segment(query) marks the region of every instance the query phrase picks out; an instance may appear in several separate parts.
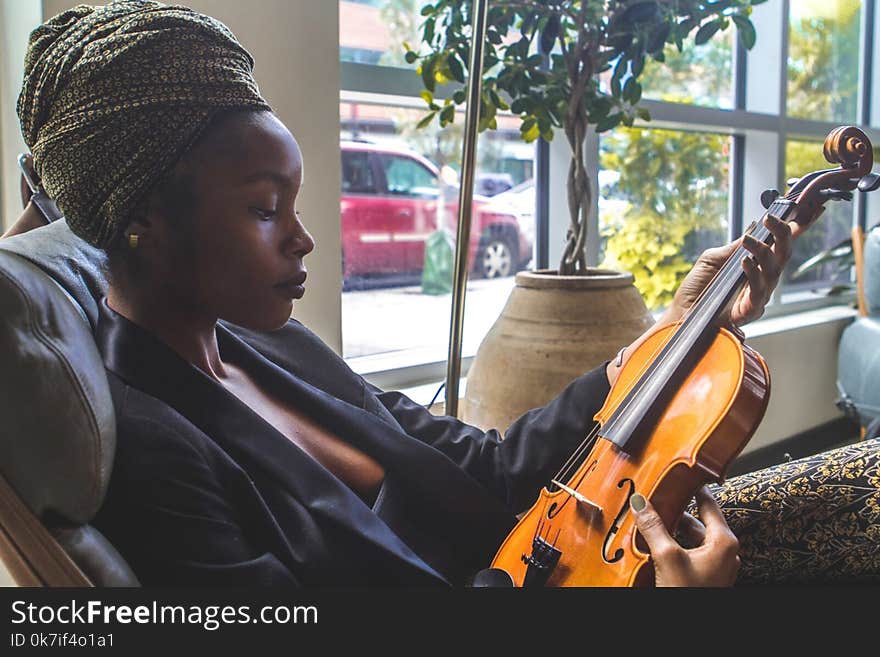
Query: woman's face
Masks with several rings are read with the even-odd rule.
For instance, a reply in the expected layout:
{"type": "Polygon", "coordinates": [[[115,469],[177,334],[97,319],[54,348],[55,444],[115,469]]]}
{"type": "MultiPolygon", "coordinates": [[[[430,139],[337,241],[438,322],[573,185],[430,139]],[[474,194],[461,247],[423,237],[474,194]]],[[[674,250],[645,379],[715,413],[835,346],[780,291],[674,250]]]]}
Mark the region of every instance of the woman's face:
{"type": "Polygon", "coordinates": [[[306,270],[303,260],[316,244],[302,223],[295,208],[302,179],[302,156],[297,143],[287,128],[270,112],[261,112],[256,114],[235,114],[212,126],[196,153],[197,166],[192,167],[195,206],[190,220],[192,246],[185,249],[190,257],[178,258],[177,275],[185,278],[177,293],[189,297],[198,312],[258,330],[271,330],[282,326],[291,315],[294,300],[303,296],[306,270]]]}

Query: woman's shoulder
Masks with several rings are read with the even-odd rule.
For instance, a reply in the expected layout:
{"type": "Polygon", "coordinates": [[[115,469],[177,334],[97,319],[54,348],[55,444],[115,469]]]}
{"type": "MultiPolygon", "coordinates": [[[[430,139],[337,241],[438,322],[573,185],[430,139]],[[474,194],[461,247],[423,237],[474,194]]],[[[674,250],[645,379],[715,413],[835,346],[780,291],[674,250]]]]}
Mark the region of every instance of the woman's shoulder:
{"type": "Polygon", "coordinates": [[[129,384],[116,374],[108,370],[108,380],[116,417],[116,455],[114,468],[123,467],[140,467],[146,462],[161,458],[171,459],[184,454],[189,458],[205,462],[216,462],[221,453],[218,446],[193,423],[171,405],[129,384]]]}

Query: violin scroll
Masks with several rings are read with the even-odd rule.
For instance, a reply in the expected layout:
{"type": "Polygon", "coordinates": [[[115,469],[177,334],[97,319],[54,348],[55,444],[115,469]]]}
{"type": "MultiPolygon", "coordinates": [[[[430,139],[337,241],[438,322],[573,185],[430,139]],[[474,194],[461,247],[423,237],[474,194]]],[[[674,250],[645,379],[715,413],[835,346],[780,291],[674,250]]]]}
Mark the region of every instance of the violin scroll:
{"type": "Polygon", "coordinates": [[[870,173],[873,163],[873,153],[870,141],[864,132],[854,126],[841,126],[831,131],[824,142],[823,152],[826,160],[833,164],[839,164],[841,168],[850,171],[853,177],[861,177],[870,173]]]}
{"type": "Polygon", "coordinates": [[[796,210],[790,219],[805,227],[813,223],[824,210],[824,204],[831,200],[851,200],[853,190],[872,191],[880,186],[880,179],[871,170],[873,163],[873,148],[869,139],[864,132],[853,126],[841,126],[831,131],[825,140],[823,149],[826,160],[833,164],[839,164],[837,168],[809,173],[794,182],[786,199],[796,202],[796,210]]]}

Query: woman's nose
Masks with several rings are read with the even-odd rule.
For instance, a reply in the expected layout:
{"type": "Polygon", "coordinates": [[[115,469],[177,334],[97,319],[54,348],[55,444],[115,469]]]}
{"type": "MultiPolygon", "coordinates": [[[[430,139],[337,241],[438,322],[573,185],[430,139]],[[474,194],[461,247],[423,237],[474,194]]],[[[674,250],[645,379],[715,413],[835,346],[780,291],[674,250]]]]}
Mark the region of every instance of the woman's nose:
{"type": "Polygon", "coordinates": [[[290,233],[287,238],[284,252],[302,257],[314,250],[315,246],[315,240],[306,228],[300,217],[299,213],[294,213],[293,218],[290,224],[290,233]]]}

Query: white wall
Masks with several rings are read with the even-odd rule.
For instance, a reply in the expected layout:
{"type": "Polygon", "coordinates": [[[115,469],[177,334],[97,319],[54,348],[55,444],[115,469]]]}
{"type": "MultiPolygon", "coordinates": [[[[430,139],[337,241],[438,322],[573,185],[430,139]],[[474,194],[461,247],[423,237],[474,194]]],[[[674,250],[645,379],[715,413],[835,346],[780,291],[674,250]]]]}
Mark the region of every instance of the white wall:
{"type": "MultiPolygon", "coordinates": [[[[191,0],[181,3],[223,21],[255,59],[255,75],[261,91],[298,140],[304,156],[304,182],[298,206],[318,245],[315,251],[306,261],[310,273],[307,295],[297,305],[295,315],[337,351],[341,352],[341,327],[340,206],[339,105],[338,2],[323,0],[261,0],[257,4],[235,0],[191,0]]],[[[47,18],[78,4],[80,0],[43,0],[43,13],[47,18]]]]}
{"type": "MultiPolygon", "coordinates": [[[[836,386],[837,350],[841,334],[855,314],[854,310],[841,307],[830,307],[796,315],[767,319],[746,327],[747,343],[766,359],[771,377],[770,402],[763,421],[743,453],[748,453],[841,417],[841,413],[833,403],[839,395],[836,386]]],[[[848,436],[839,436],[841,442],[848,436]]]]}
{"type": "Polygon", "coordinates": [[[13,223],[21,211],[19,184],[20,177],[16,159],[18,153],[26,152],[27,148],[22,138],[15,107],[23,76],[25,52],[30,31],[41,22],[41,8],[39,0],[0,0],[0,96],[0,180],[0,229],[4,229],[13,223]]]}

